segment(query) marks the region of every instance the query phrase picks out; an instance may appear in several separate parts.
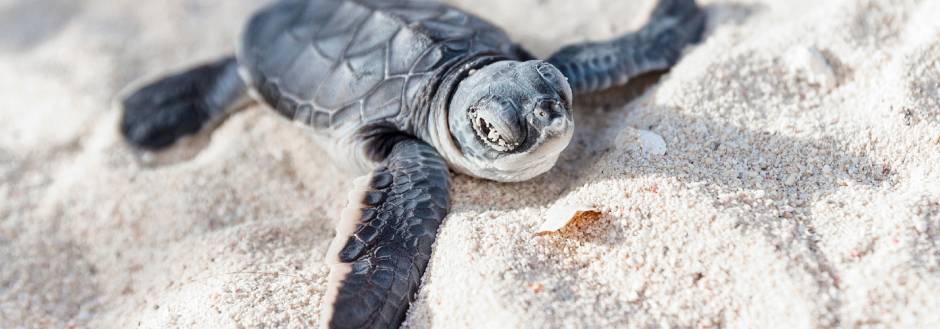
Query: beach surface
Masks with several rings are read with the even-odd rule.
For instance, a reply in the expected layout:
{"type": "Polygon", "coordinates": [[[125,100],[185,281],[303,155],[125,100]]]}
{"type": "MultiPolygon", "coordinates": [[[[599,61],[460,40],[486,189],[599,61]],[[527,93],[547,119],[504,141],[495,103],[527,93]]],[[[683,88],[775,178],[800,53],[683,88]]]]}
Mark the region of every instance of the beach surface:
{"type": "MultiPolygon", "coordinates": [[[[407,328],[648,328],[652,327],[741,328],[940,328],[940,126],[940,0],[735,1],[699,0],[709,17],[704,43],[689,47],[679,65],[650,84],[584,100],[575,108],[576,135],[553,170],[527,183],[503,184],[457,175],[452,182],[452,211],[441,227],[428,272],[404,323],[407,328]],[[585,206],[601,214],[551,234],[535,235],[552,207],[585,206]]],[[[118,112],[110,105],[116,93],[134,81],[164,74],[231,53],[245,19],[266,1],[168,0],[164,1],[0,0],[0,239],[0,328],[302,328],[316,325],[328,268],[323,259],[354,176],[331,164],[304,130],[259,105],[235,114],[209,136],[190,142],[158,161],[132,153],[117,133],[118,112]]],[[[571,42],[605,39],[643,26],[654,1],[448,0],[497,24],[535,54],[543,57],[571,42]]]]}

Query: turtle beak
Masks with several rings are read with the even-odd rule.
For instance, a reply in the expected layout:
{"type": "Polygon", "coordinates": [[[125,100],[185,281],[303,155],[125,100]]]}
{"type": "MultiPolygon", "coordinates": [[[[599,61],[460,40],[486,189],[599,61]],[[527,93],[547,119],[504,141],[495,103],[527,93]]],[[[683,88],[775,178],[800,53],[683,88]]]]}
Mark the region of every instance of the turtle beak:
{"type": "Polygon", "coordinates": [[[526,139],[526,129],[523,129],[522,121],[516,108],[509,102],[501,102],[488,106],[471,108],[469,112],[470,119],[474,129],[480,138],[484,140],[489,146],[498,151],[503,152],[511,151],[519,147],[526,139]]]}

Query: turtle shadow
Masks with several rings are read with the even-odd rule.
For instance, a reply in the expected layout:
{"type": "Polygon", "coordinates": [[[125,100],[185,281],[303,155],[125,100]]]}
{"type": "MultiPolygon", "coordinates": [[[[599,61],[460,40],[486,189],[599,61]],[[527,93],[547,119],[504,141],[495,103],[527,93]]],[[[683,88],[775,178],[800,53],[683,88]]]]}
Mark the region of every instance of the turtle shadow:
{"type": "Polygon", "coordinates": [[[150,169],[156,169],[180,164],[192,161],[203,151],[207,148],[211,141],[212,128],[208,128],[209,131],[201,132],[195,135],[183,137],[175,142],[170,147],[157,151],[143,150],[131,145],[122,135],[120,138],[122,143],[125,147],[127,152],[132,155],[137,164],[143,168],[150,169]]]}
{"type": "MultiPolygon", "coordinates": [[[[508,210],[534,206],[547,207],[556,201],[559,196],[584,185],[587,173],[583,168],[593,166],[596,162],[616,148],[611,138],[597,141],[603,135],[613,136],[631,125],[624,122],[624,114],[620,109],[652,90],[668,70],[651,72],[635,77],[626,85],[614,87],[603,91],[579,96],[575,106],[576,128],[574,137],[568,149],[564,152],[553,170],[532,180],[512,184],[528,190],[535,186],[546,186],[540,189],[540,193],[526,195],[523,202],[502,202],[471,207],[480,210],[508,210]]],[[[719,26],[744,24],[751,17],[764,10],[765,6],[758,4],[745,4],[733,2],[723,2],[702,6],[708,17],[706,28],[701,41],[705,43],[719,26]]],[[[823,141],[800,140],[781,136],[775,136],[776,142],[788,145],[828,145],[829,140],[823,141]]],[[[711,120],[706,126],[711,126],[714,131],[724,131],[728,129],[739,129],[735,126],[711,120]]],[[[482,182],[478,184],[493,184],[482,188],[489,189],[497,189],[510,185],[494,182],[482,182]]],[[[738,133],[742,136],[758,136],[764,133],[744,129],[738,133]]],[[[690,117],[678,119],[674,117],[671,122],[686,122],[703,119],[690,117]]],[[[644,127],[633,127],[649,130],[655,130],[655,124],[644,127]]],[[[537,43],[551,43],[551,40],[533,40],[537,43]]],[[[702,142],[701,138],[692,142],[702,142]]]]}
{"type": "Polygon", "coordinates": [[[864,153],[841,150],[839,141],[835,137],[803,138],[766,131],[756,130],[702,116],[688,115],[663,106],[652,110],[657,115],[652,121],[640,122],[629,113],[599,109],[587,110],[591,118],[579,121],[571,147],[564,151],[556,167],[547,173],[528,181],[516,183],[488,182],[488,189],[512,189],[529,186],[554,185],[560,187],[540,189],[538,194],[525,197],[529,201],[537,200],[539,204],[519,203],[509,200],[502,200],[485,209],[492,210],[505,210],[539,205],[546,206],[557,200],[560,194],[570,192],[599,180],[630,179],[645,176],[665,176],[692,184],[702,183],[707,188],[716,191],[762,190],[767,197],[802,203],[850,184],[874,188],[893,181],[894,172],[887,164],[864,153]],[[690,135],[680,136],[663,135],[669,148],[665,156],[649,156],[635,147],[615,144],[619,134],[630,129],[641,129],[656,132],[661,125],[696,127],[687,131],[690,135]],[[782,150],[801,150],[801,155],[781,154],[782,150]],[[787,192],[797,192],[803,197],[788,199],[787,192]],[[703,149],[709,152],[695,152],[703,149]]]}
{"type": "Polygon", "coordinates": [[[0,34],[0,51],[6,51],[23,52],[28,51],[60,33],[77,14],[81,11],[83,2],[75,0],[44,0],[40,1],[16,1],[0,8],[0,30],[5,32],[0,34]]]}
{"type": "Polygon", "coordinates": [[[685,114],[666,108],[654,108],[658,117],[651,122],[641,124],[629,118],[623,124],[623,130],[632,127],[656,132],[659,127],[682,125],[693,129],[685,129],[686,135],[666,136],[669,149],[664,157],[650,157],[630,149],[619,148],[606,155],[608,163],[619,164],[635,169],[628,176],[658,175],[676,178],[691,183],[705,183],[706,187],[721,191],[762,190],[767,197],[784,197],[786,192],[798,192],[804,195],[803,202],[808,197],[821,195],[845,186],[849,183],[869,187],[876,187],[892,181],[893,172],[887,164],[864,153],[842,150],[838,139],[832,136],[813,138],[794,137],[775,132],[751,129],[708,117],[685,114]],[[800,154],[784,153],[788,150],[800,150],[800,154]]]}
{"type": "MultiPolygon", "coordinates": [[[[119,105],[122,92],[113,98],[112,111],[117,112],[117,118],[113,125],[117,137],[124,150],[131,155],[137,165],[147,169],[155,169],[177,165],[192,161],[202,153],[210,144],[216,130],[233,115],[228,115],[214,122],[210,122],[194,134],[182,136],[167,147],[159,150],[147,150],[132,145],[118,129],[123,116],[123,108],[119,105]]],[[[243,108],[235,112],[244,112],[243,108]]]]}
{"type": "Polygon", "coordinates": [[[573,107],[576,125],[575,132],[570,145],[561,155],[555,166],[548,172],[527,181],[511,183],[497,182],[458,174],[455,178],[454,197],[461,211],[483,212],[488,211],[509,211],[527,207],[535,207],[548,208],[557,201],[559,197],[578,187],[573,185],[584,176],[584,166],[590,166],[593,162],[611,149],[611,144],[603,141],[598,143],[599,132],[608,131],[618,125],[617,120],[611,120],[623,114],[619,111],[627,104],[643,95],[654,86],[667,71],[657,71],[641,75],[632,79],[625,85],[594,93],[578,96],[573,107]],[[516,202],[501,200],[497,203],[461,203],[465,198],[461,194],[473,194],[478,190],[491,191],[502,190],[514,196],[522,196],[522,199],[510,198],[516,202]],[[507,192],[514,190],[538,190],[539,193],[520,194],[507,192]]]}
{"type": "MultiPolygon", "coordinates": [[[[835,137],[805,138],[749,128],[707,116],[687,114],[680,109],[653,105],[651,116],[656,117],[639,127],[637,115],[615,111],[593,111],[596,117],[579,127],[575,137],[576,143],[599,137],[603,139],[592,144],[578,145],[566,151],[556,169],[529,182],[500,185],[487,181],[487,194],[509,196],[493,200],[491,204],[474,206],[486,210],[505,210],[511,217],[513,210],[539,207],[546,209],[566,195],[576,193],[579,199],[591,202],[591,188],[633,186],[621,192],[628,199],[633,188],[639,188],[640,193],[659,193],[658,184],[665,184],[701,195],[720,212],[735,217],[734,230],[755,233],[775,248],[773,252],[789,267],[808,274],[818,290],[831,293],[818,296],[824,311],[819,313],[818,323],[839,323],[838,314],[845,298],[839,283],[838,270],[821,245],[822,237],[815,232],[813,204],[847,187],[877,189],[893,183],[895,174],[885,163],[861,151],[841,150],[842,143],[835,137]],[[676,133],[661,133],[669,147],[665,155],[659,156],[645,155],[623,132],[636,128],[676,133]],[[616,140],[628,142],[621,145],[614,144],[616,140]],[[650,186],[636,186],[640,181],[650,186]]],[[[640,204],[635,211],[610,211],[601,220],[561,235],[561,239],[579,241],[612,248],[629,242],[630,237],[623,229],[643,220],[660,221],[654,214],[653,207],[640,204]]],[[[672,211],[682,221],[707,221],[711,219],[684,214],[685,209],[679,208],[672,211]]],[[[599,197],[594,203],[603,208],[618,209],[623,204],[603,204],[606,199],[599,197]]],[[[461,203],[461,197],[458,192],[454,199],[461,203]]],[[[662,198],[676,198],[675,193],[662,198]]]]}
{"type": "MultiPolygon", "coordinates": [[[[770,201],[787,205],[788,211],[774,208],[754,208],[749,221],[742,219],[737,228],[766,232],[769,240],[780,241],[770,230],[774,222],[788,218],[813,218],[806,205],[827,196],[848,185],[873,188],[892,183],[894,173],[887,164],[864,153],[842,150],[836,137],[805,138],[749,128],[707,116],[690,115],[676,108],[653,105],[647,118],[640,118],[629,112],[593,108],[581,110],[572,144],[562,155],[557,165],[547,173],[528,181],[509,184],[472,179],[458,180],[454,199],[462,212],[509,211],[527,208],[547,209],[567,194],[578,193],[586,187],[613,181],[629,181],[652,177],[657,181],[677,181],[690,188],[701,188],[718,202],[719,195],[758,191],[761,197],[746,202],[770,201]],[[637,146],[641,143],[622,136],[626,130],[641,129],[656,132],[662,127],[680,130],[686,134],[662,134],[669,150],[662,156],[649,156],[637,146]],[[489,202],[466,203],[462,194],[478,194],[474,188],[480,188],[489,194],[502,196],[489,202]],[[784,150],[800,150],[800,154],[786,154],[784,150]]],[[[604,226],[617,225],[638,219],[608,213],[604,226]]],[[[629,237],[619,236],[596,239],[583,237],[610,245],[621,243],[629,237]]],[[[814,253],[824,268],[828,262],[821,253],[814,253]]],[[[654,191],[658,188],[654,184],[647,189],[654,191]]],[[[602,207],[616,205],[597,204],[602,207]]]]}

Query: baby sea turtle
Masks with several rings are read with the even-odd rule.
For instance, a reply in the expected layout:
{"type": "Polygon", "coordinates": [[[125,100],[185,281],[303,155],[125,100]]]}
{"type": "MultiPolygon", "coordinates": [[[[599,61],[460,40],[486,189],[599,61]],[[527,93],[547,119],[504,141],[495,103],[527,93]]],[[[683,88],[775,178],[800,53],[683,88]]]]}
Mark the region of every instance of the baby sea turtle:
{"type": "Polygon", "coordinates": [[[660,0],[648,25],[637,31],[606,42],[588,42],[567,46],[545,60],[537,60],[494,25],[451,6],[429,1],[349,0],[287,0],[274,3],[255,14],[245,28],[235,55],[151,82],[119,99],[123,112],[119,131],[133,147],[152,151],[163,150],[182,137],[205,131],[250,101],[249,94],[293,122],[301,123],[336,162],[369,175],[358,179],[349,204],[342,213],[327,258],[332,265],[320,317],[322,325],[333,328],[396,328],[403,320],[427,266],[437,231],[449,208],[449,170],[489,180],[509,182],[526,180],[550,170],[571,139],[574,125],[571,109],[574,96],[621,85],[639,74],[667,69],[677,62],[684,47],[700,38],[706,17],[693,0],[660,0]]]}

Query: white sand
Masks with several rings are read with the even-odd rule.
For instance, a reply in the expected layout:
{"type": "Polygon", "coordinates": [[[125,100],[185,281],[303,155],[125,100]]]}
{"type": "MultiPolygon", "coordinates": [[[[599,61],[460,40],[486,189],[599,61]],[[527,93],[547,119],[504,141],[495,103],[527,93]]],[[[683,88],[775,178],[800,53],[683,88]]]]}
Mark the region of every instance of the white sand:
{"type": "MultiPolygon", "coordinates": [[[[558,327],[873,327],[940,328],[940,90],[940,2],[895,0],[705,1],[711,19],[706,43],[693,48],[672,72],[633,103],[604,110],[581,106],[577,112],[578,133],[557,168],[532,182],[504,185],[465,177],[455,178],[453,211],[442,228],[425,282],[406,322],[411,328],[558,327]],[[533,237],[548,208],[559,202],[591,204],[606,212],[602,219],[550,236],[533,237]],[[644,144],[642,128],[663,137],[666,151],[644,144]]],[[[227,120],[193,160],[144,169],[120,142],[115,130],[118,114],[108,107],[112,95],[129,82],[228,53],[244,19],[257,6],[254,1],[156,1],[0,0],[0,237],[0,328],[304,327],[316,322],[327,268],[321,261],[352,178],[327,162],[299,129],[258,107],[227,120]]],[[[483,1],[491,10],[476,9],[542,56],[570,41],[606,38],[641,25],[652,1],[458,0],[465,8],[483,1]]]]}

